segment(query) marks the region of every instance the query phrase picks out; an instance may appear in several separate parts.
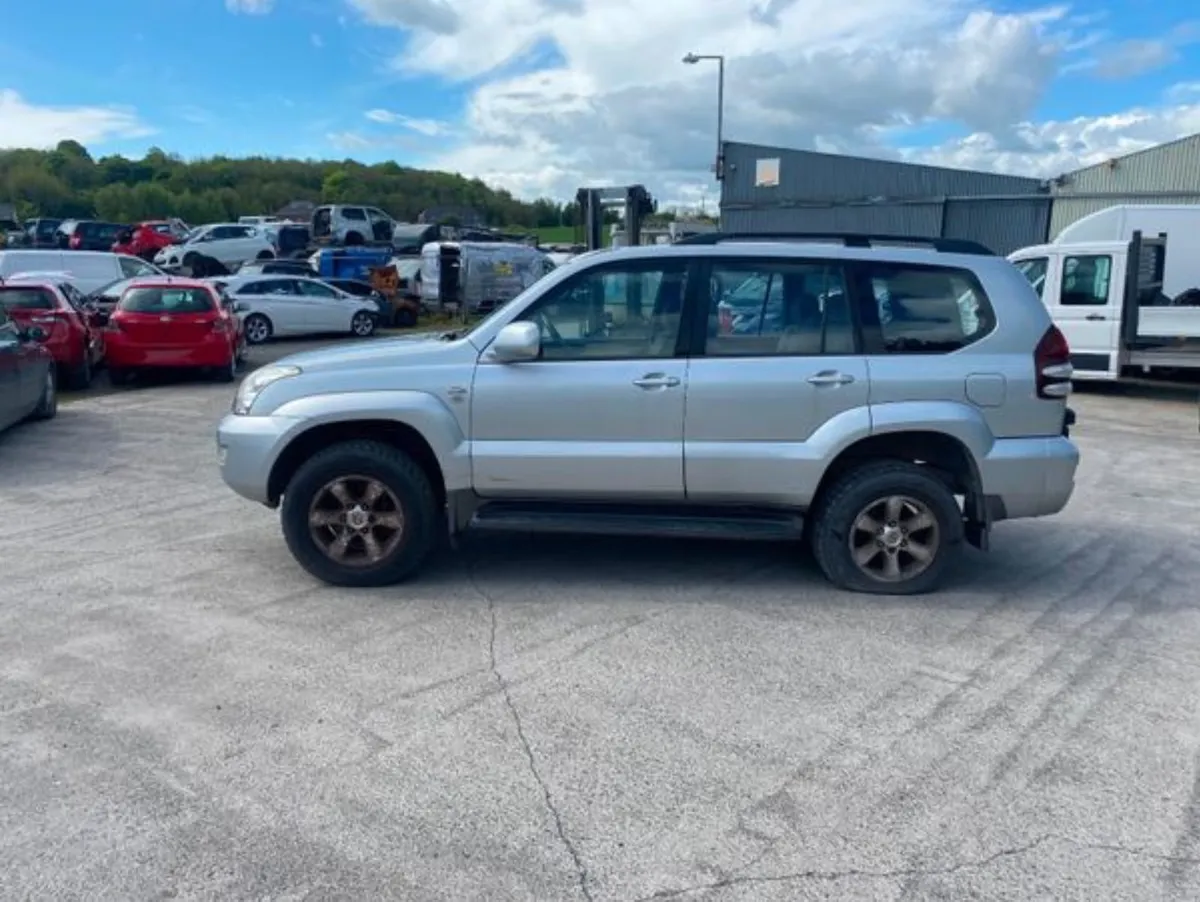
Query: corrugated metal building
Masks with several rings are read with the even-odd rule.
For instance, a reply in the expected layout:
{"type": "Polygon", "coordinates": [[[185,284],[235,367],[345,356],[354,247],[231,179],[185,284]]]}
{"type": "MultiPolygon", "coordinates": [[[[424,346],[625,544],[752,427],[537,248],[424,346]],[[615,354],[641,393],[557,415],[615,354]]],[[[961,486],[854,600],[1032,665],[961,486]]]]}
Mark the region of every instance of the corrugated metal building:
{"type": "Polygon", "coordinates": [[[1055,236],[1065,227],[1085,216],[1114,205],[1127,204],[1200,204],[1200,134],[1198,134],[1066,174],[1053,181],[1054,200],[1050,226],[1051,237],[1055,236]]]}
{"type": "Polygon", "coordinates": [[[1051,218],[1051,200],[1048,183],[1038,179],[729,142],[724,145],[725,177],[722,183],[721,212],[722,230],[731,232],[832,231],[963,238],[978,241],[1000,254],[1046,240],[1051,218]]]}

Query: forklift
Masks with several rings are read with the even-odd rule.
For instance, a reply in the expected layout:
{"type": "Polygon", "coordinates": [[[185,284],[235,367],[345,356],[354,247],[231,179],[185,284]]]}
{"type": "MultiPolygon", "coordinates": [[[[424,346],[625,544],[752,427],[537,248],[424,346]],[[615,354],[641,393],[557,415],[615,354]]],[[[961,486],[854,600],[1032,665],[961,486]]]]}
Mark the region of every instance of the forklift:
{"type": "Polygon", "coordinates": [[[643,221],[656,211],[656,205],[646,188],[641,185],[622,187],[604,187],[582,188],[578,190],[576,199],[580,210],[584,233],[583,243],[588,251],[605,248],[603,239],[604,213],[606,209],[619,206],[624,206],[624,243],[628,246],[640,245],[643,221]]]}

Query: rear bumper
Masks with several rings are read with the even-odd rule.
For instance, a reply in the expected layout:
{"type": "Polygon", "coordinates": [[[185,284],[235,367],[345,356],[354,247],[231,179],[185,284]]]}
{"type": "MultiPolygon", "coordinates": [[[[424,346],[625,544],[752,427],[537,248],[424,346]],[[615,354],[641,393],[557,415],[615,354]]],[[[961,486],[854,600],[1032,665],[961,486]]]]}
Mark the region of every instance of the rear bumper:
{"type": "Polygon", "coordinates": [[[106,349],[108,365],[116,367],[214,367],[227,366],[234,354],[233,343],[219,336],[196,345],[188,346],[169,346],[135,343],[123,338],[109,338],[106,349]]]}
{"type": "Polygon", "coordinates": [[[984,494],[988,499],[993,520],[1039,517],[1056,514],[1066,506],[1073,492],[1080,457],[1078,449],[1072,441],[1064,436],[997,440],[989,454],[980,463],[980,474],[984,494]]]}

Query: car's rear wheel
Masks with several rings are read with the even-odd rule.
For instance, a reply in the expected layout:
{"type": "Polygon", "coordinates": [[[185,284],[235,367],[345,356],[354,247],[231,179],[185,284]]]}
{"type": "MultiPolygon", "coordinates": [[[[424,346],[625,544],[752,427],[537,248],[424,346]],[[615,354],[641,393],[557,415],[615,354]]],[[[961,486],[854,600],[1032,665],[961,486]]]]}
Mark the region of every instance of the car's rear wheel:
{"type": "Polygon", "coordinates": [[[395,310],[393,317],[393,324],[399,328],[409,328],[417,325],[418,318],[416,313],[411,307],[400,307],[395,310]]]}
{"type": "Polygon", "coordinates": [[[961,546],[963,534],[962,514],[953,494],[942,479],[927,469],[904,461],[884,461],[862,465],[841,476],[826,493],[812,521],[810,535],[815,558],[827,578],[842,589],[873,594],[910,595],[932,591],[939,584],[945,569],[961,546]]]}
{"type": "Polygon", "coordinates": [[[49,365],[44,379],[42,392],[37,406],[31,415],[31,419],[40,420],[52,419],[56,414],[58,404],[56,371],[54,365],[49,365]]]}
{"type": "Polygon", "coordinates": [[[246,340],[251,344],[260,344],[269,340],[273,333],[273,328],[269,319],[261,314],[251,314],[245,321],[243,327],[246,340]]]}
{"type": "Polygon", "coordinates": [[[281,508],[281,521],[285,539],[294,557],[308,573],[331,585],[358,587],[391,585],[416,574],[434,547],[439,524],[434,491],[426,474],[410,457],[392,446],[372,441],[354,441],[335,445],[318,453],[302,465],[286,487],[281,508]]]}
{"type": "Polygon", "coordinates": [[[351,325],[351,332],[356,336],[362,338],[371,337],[374,333],[376,328],[375,317],[365,311],[359,311],[352,316],[351,325]]]}
{"type": "Polygon", "coordinates": [[[72,369],[68,380],[71,388],[77,390],[83,390],[89,387],[94,377],[94,371],[88,350],[85,345],[82,354],[82,362],[72,369]]]}

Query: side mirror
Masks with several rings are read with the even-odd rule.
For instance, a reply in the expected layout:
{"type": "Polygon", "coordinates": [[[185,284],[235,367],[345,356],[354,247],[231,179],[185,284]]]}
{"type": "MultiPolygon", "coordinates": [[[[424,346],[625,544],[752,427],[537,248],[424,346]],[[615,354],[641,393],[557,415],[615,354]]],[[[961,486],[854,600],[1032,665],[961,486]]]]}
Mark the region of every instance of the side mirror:
{"type": "Polygon", "coordinates": [[[529,322],[515,322],[502,328],[492,343],[492,354],[498,361],[507,363],[534,360],[540,355],[541,345],[541,334],[537,324],[529,322]]]}
{"type": "Polygon", "coordinates": [[[24,331],[23,336],[25,340],[33,342],[43,342],[47,338],[47,334],[41,327],[33,326],[24,331]]]}

